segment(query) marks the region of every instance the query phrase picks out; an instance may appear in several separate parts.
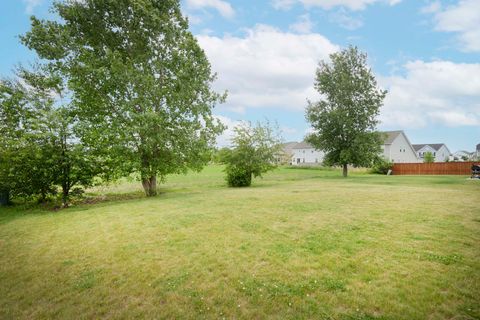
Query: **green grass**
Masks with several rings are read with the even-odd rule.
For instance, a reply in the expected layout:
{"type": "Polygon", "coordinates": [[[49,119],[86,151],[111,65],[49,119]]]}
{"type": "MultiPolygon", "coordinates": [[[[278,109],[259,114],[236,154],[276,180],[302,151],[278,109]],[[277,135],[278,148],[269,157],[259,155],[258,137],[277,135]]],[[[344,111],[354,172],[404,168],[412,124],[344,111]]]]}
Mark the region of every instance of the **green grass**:
{"type": "Polygon", "coordinates": [[[137,318],[348,319],[480,319],[480,183],[458,176],[377,176],[355,171],[347,180],[342,178],[339,171],[281,168],[256,181],[251,188],[227,189],[220,167],[210,166],[201,173],[170,177],[157,198],[144,198],[139,184],[128,182],[90,190],[90,195],[104,200],[57,211],[21,206],[1,210],[0,215],[0,319],[47,319],[137,318]]]}

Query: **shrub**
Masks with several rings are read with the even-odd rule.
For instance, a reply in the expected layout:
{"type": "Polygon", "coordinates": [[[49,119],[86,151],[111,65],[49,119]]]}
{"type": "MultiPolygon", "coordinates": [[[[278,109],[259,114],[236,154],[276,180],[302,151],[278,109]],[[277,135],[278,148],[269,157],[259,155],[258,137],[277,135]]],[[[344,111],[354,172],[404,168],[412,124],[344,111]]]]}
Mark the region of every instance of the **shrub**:
{"type": "Polygon", "coordinates": [[[433,153],[429,152],[426,152],[424,155],[424,163],[433,163],[435,161],[435,157],[434,157],[433,153]]]}
{"type": "Polygon", "coordinates": [[[371,173],[380,174],[387,174],[389,170],[391,170],[393,166],[393,163],[383,158],[377,160],[373,166],[370,171],[371,173]]]}
{"type": "Polygon", "coordinates": [[[252,177],[252,173],[233,166],[227,166],[226,170],[228,186],[233,187],[244,187],[249,186],[251,185],[252,177]]]}
{"type": "Polygon", "coordinates": [[[268,122],[265,124],[258,123],[255,127],[248,123],[244,123],[234,128],[234,135],[232,139],[232,149],[224,149],[219,153],[221,162],[226,164],[225,171],[227,175],[226,179],[229,187],[242,187],[251,185],[252,177],[261,177],[263,173],[273,170],[276,166],[276,157],[280,149],[280,141],[275,131],[271,128],[268,122]]]}

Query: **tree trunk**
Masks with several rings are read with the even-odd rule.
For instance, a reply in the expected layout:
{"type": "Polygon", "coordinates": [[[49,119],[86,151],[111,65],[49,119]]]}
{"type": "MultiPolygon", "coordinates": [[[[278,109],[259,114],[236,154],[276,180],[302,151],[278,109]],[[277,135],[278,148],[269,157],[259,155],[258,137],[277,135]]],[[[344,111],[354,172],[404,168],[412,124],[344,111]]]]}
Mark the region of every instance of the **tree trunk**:
{"type": "Polygon", "coordinates": [[[145,191],[147,197],[156,196],[157,194],[156,185],[157,187],[156,177],[157,176],[153,175],[149,177],[142,178],[142,184],[145,191]]]}
{"type": "Polygon", "coordinates": [[[6,206],[10,204],[10,191],[8,190],[0,190],[0,206],[6,206]]]}
{"type": "Polygon", "coordinates": [[[347,177],[348,171],[347,164],[343,164],[343,177],[347,177]]]}
{"type": "Polygon", "coordinates": [[[62,197],[63,207],[66,208],[68,207],[69,203],[69,190],[70,188],[65,184],[63,184],[62,187],[62,197]]]}

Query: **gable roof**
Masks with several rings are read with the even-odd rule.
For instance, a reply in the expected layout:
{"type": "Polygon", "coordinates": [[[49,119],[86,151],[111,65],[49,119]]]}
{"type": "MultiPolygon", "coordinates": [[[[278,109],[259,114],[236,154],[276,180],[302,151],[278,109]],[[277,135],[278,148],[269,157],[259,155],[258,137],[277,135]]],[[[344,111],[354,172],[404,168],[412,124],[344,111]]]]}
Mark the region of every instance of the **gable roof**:
{"type": "Polygon", "coordinates": [[[392,144],[395,139],[401,134],[404,132],[400,130],[396,131],[385,131],[380,133],[387,135],[385,137],[384,144],[392,144]]]}
{"type": "Polygon", "coordinates": [[[412,145],[416,152],[417,151],[418,151],[426,146],[428,146],[435,150],[436,151],[438,151],[441,147],[445,145],[446,144],[440,143],[442,144],[414,144],[412,145]]]}
{"type": "Polygon", "coordinates": [[[391,145],[399,135],[403,135],[409,146],[414,155],[418,158],[418,156],[415,149],[413,147],[411,143],[406,135],[403,130],[399,130],[395,131],[389,131],[379,132],[381,133],[385,135],[386,135],[384,142],[384,145],[391,145]]]}
{"type": "Polygon", "coordinates": [[[298,142],[295,146],[294,145],[292,149],[314,149],[314,147],[310,144],[304,141],[303,141],[299,143],[298,142]]]}
{"type": "Polygon", "coordinates": [[[297,142],[292,141],[294,142],[287,142],[282,144],[282,150],[287,153],[289,153],[297,143],[297,142]]]}

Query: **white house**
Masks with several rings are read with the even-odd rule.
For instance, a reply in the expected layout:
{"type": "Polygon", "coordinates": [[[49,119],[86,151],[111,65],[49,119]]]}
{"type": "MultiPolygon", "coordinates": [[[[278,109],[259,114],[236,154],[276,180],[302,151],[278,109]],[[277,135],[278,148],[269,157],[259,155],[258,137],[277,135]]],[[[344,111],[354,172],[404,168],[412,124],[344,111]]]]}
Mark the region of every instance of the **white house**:
{"type": "Polygon", "coordinates": [[[417,163],[422,161],[417,157],[416,152],[403,131],[388,131],[383,133],[385,137],[384,143],[382,146],[382,154],[384,158],[392,162],[397,163],[417,163]]]}
{"type": "Polygon", "coordinates": [[[415,144],[413,145],[412,145],[415,150],[417,154],[417,157],[423,161],[425,153],[429,152],[434,156],[435,162],[444,162],[450,159],[451,153],[447,146],[444,144],[415,144]]]}
{"type": "Polygon", "coordinates": [[[318,165],[323,162],[324,154],[322,151],[317,150],[311,145],[305,142],[300,142],[293,146],[292,150],[293,156],[292,154],[291,165],[313,165],[317,164],[318,165]]]}
{"type": "Polygon", "coordinates": [[[455,161],[470,161],[474,160],[475,156],[475,152],[469,152],[464,150],[460,150],[456,152],[451,156],[450,160],[455,161]]]}

